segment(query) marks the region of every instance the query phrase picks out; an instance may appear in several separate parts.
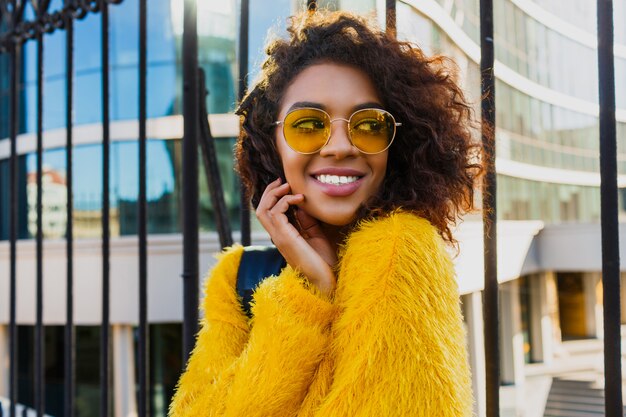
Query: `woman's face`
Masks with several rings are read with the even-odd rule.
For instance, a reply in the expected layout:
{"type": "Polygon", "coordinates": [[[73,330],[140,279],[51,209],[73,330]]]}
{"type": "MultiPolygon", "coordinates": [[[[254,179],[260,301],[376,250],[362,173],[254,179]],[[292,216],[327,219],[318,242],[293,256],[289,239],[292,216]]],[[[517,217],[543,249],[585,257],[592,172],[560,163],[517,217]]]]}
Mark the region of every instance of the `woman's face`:
{"type": "MultiPolygon", "coordinates": [[[[285,141],[281,125],[276,128],[276,140],[286,179],[290,185],[292,194],[304,194],[304,202],[298,206],[323,223],[336,226],[346,225],[354,220],[357,210],[366,200],[377,192],[383,181],[387,164],[388,150],[374,155],[362,153],[352,145],[349,139],[347,122],[340,120],[332,122],[330,140],[318,153],[304,155],[292,150],[285,141]]],[[[355,110],[374,107],[382,108],[382,101],[378,95],[369,77],[362,71],[354,67],[332,63],[322,63],[309,66],[296,76],[284,94],[277,119],[282,121],[290,110],[301,107],[312,107],[321,109],[327,112],[333,120],[337,118],[348,119],[355,110]]]]}

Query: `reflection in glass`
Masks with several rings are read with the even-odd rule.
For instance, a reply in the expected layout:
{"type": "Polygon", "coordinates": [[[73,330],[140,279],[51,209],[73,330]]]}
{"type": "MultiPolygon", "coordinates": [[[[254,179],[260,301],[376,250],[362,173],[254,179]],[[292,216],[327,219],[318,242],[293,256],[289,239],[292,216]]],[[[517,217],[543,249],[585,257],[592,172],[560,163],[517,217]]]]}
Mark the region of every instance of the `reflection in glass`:
{"type": "MultiPolygon", "coordinates": [[[[43,236],[49,238],[60,238],[65,235],[67,222],[67,188],[65,172],[61,172],[48,168],[44,168],[42,175],[42,228],[43,236]]],[[[28,221],[28,229],[30,236],[36,236],[37,232],[37,172],[28,172],[27,183],[28,221]]]]}
{"type": "MultiPolygon", "coordinates": [[[[498,218],[504,220],[541,220],[547,223],[580,222],[600,222],[600,188],[596,187],[542,182],[529,180],[502,175],[498,175],[498,193],[497,197],[498,213],[498,218]]],[[[620,220],[626,219],[626,208],[622,201],[619,207],[620,220]]],[[[621,202],[625,192],[622,190],[619,194],[621,202]]]]}
{"type": "MultiPolygon", "coordinates": [[[[148,234],[180,233],[181,214],[180,203],[182,176],[182,149],[180,140],[149,140],[147,144],[147,192],[148,234]]],[[[111,236],[132,235],[137,234],[138,192],[138,145],[135,140],[111,143],[110,214],[111,236]]],[[[74,234],[76,238],[101,236],[102,220],[102,147],[98,144],[77,146],[74,150],[74,234]]],[[[43,230],[45,238],[61,238],[65,236],[67,222],[66,211],[67,198],[66,159],[65,148],[44,151],[42,186],[43,230]]],[[[239,185],[233,166],[233,149],[235,138],[216,140],[217,156],[226,205],[233,229],[239,229],[239,185]]],[[[28,226],[24,236],[34,238],[36,234],[37,220],[36,214],[37,188],[36,172],[37,160],[36,154],[28,154],[24,159],[24,184],[20,188],[24,196],[19,200],[28,210],[28,226]]],[[[199,185],[200,189],[200,228],[205,231],[215,231],[215,214],[211,201],[203,166],[200,160],[199,185]]],[[[0,208],[0,238],[8,238],[8,203],[0,208]]],[[[0,181],[8,183],[8,161],[0,161],[0,181]]],[[[1,187],[0,202],[8,201],[8,188],[1,187]]]]}
{"type": "MultiPolygon", "coordinates": [[[[182,362],[182,349],[180,341],[182,338],[182,325],[179,323],[150,324],[150,365],[151,407],[151,415],[154,417],[166,417],[168,410],[179,376],[184,364],[182,362]]],[[[139,350],[135,348],[135,353],[139,350]]]]}

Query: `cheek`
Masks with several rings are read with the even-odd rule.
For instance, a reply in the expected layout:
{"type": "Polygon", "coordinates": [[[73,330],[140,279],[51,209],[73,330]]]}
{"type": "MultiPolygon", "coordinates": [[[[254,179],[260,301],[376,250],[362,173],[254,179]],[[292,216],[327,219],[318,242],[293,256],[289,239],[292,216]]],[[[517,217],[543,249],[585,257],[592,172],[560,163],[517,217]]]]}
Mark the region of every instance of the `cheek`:
{"type": "Polygon", "coordinates": [[[292,188],[293,193],[303,192],[299,189],[306,179],[305,176],[307,162],[307,158],[294,152],[290,149],[285,149],[278,146],[279,154],[285,178],[292,188]]]}
{"type": "Polygon", "coordinates": [[[284,140],[277,133],[275,142],[277,153],[278,151],[278,158],[280,162],[281,166],[281,171],[283,172],[283,176],[288,179],[288,171],[290,166],[289,155],[288,150],[284,149],[284,140]]]}
{"type": "Polygon", "coordinates": [[[386,175],[387,164],[388,160],[388,156],[386,152],[381,155],[377,155],[373,156],[371,162],[370,160],[370,165],[376,179],[376,183],[377,189],[381,186],[383,182],[386,175]]]}

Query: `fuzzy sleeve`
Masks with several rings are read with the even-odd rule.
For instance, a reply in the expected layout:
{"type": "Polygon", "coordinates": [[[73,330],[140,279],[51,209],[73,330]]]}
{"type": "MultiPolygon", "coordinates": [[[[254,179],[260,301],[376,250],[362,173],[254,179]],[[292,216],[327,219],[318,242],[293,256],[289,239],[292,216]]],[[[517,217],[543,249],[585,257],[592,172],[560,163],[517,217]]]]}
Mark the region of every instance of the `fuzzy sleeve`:
{"type": "Polygon", "coordinates": [[[234,289],[242,248],[238,247],[225,254],[213,271],[206,287],[204,304],[205,316],[195,347],[170,408],[170,417],[220,417],[291,416],[296,415],[329,342],[330,324],[336,310],[331,300],[323,295],[300,274],[287,265],[278,276],[266,278],[255,291],[252,307],[253,318],[249,323],[240,306],[240,302],[234,289]]]}
{"type": "Polygon", "coordinates": [[[336,310],[334,304],[296,271],[287,266],[278,277],[271,277],[264,280],[254,293],[253,318],[249,341],[241,355],[220,377],[210,409],[206,409],[203,415],[225,417],[296,416],[324,353],[329,348],[330,326],[336,310]]]}
{"type": "Polygon", "coordinates": [[[441,238],[430,223],[407,213],[396,213],[388,218],[365,224],[350,237],[341,265],[345,286],[341,304],[342,314],[335,324],[333,350],[336,354],[336,365],[333,382],[329,392],[318,407],[314,416],[334,417],[397,416],[426,417],[468,417],[472,415],[471,381],[457,287],[453,266],[441,238]]]}
{"type": "Polygon", "coordinates": [[[181,377],[169,411],[169,417],[197,416],[193,410],[200,405],[209,397],[212,385],[218,376],[240,356],[247,342],[249,335],[249,327],[246,316],[240,306],[240,302],[234,289],[236,284],[237,272],[244,247],[235,246],[220,255],[218,262],[205,282],[202,308],[204,313],[194,349],[191,355],[184,373],[181,377]]]}

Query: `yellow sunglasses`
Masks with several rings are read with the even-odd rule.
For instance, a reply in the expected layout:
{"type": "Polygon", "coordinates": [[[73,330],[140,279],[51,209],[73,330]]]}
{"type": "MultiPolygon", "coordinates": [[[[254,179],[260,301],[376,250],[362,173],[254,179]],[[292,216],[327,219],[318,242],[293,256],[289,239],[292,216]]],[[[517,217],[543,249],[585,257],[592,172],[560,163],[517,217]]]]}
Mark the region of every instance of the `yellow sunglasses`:
{"type": "Polygon", "coordinates": [[[302,154],[313,154],[320,151],[329,141],[331,134],[331,124],[339,120],[347,122],[350,142],[361,152],[367,154],[376,154],[387,150],[391,145],[395,137],[397,127],[403,125],[396,122],[393,116],[385,110],[374,108],[368,108],[355,111],[348,119],[340,118],[331,119],[329,114],[319,108],[306,108],[292,109],[283,120],[274,122],[275,126],[282,125],[284,138],[289,146],[295,151],[302,154]]]}

